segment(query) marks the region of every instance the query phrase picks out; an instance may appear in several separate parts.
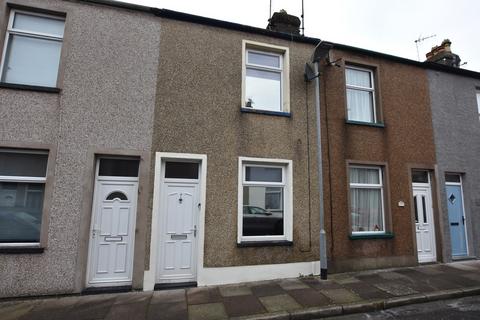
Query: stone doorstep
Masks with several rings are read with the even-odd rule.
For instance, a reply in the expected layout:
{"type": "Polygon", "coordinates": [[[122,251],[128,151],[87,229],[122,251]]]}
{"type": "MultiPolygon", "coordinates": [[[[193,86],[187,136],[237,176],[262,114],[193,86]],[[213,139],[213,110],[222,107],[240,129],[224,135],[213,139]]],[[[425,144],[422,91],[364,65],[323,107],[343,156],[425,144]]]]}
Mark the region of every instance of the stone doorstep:
{"type": "Polygon", "coordinates": [[[289,312],[283,312],[267,314],[259,316],[251,316],[232,318],[230,319],[241,320],[302,320],[313,319],[322,317],[344,315],[358,313],[377,311],[405,305],[421,303],[468,296],[480,295],[480,286],[463,289],[456,289],[446,290],[424,294],[418,294],[387,299],[346,304],[342,305],[309,308],[297,310],[289,312]]]}

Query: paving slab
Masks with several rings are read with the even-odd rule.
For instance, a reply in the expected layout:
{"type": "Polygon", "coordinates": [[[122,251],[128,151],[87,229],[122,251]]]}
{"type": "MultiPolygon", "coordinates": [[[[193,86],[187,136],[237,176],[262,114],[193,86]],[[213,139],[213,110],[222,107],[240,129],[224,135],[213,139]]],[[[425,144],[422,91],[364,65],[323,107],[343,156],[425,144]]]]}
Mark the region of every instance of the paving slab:
{"type": "Polygon", "coordinates": [[[105,318],[112,306],[115,300],[115,295],[106,295],[97,295],[85,296],[77,303],[72,307],[70,317],[69,315],[69,320],[80,320],[101,319],[105,318]]]}
{"type": "Polygon", "coordinates": [[[284,294],[286,293],[280,285],[276,283],[269,283],[267,284],[263,284],[255,286],[251,286],[250,288],[251,290],[254,295],[259,297],[264,296],[271,296],[275,295],[284,294]]]}
{"type": "Polygon", "coordinates": [[[309,286],[300,280],[296,279],[285,279],[287,280],[283,280],[279,281],[279,285],[285,290],[305,289],[310,288],[309,286]]]}
{"type": "Polygon", "coordinates": [[[208,304],[204,304],[192,305],[188,306],[188,320],[214,320],[227,319],[228,317],[224,305],[221,303],[210,303],[208,304]]]}
{"type": "Polygon", "coordinates": [[[133,302],[121,304],[114,303],[110,310],[104,319],[107,320],[116,320],[120,319],[125,320],[145,320],[147,316],[147,310],[149,299],[145,299],[142,301],[133,302]]]}
{"type": "Polygon", "coordinates": [[[341,285],[356,283],[360,283],[361,281],[361,280],[352,276],[348,276],[348,277],[339,278],[335,278],[335,282],[341,285]]]}
{"type": "Polygon", "coordinates": [[[378,283],[374,285],[376,287],[394,296],[403,296],[407,295],[418,294],[419,292],[403,284],[392,282],[385,282],[383,283],[378,283]]]}
{"type": "Polygon", "coordinates": [[[362,282],[349,283],[345,284],[344,285],[344,286],[352,291],[356,294],[361,298],[365,300],[387,299],[392,297],[392,295],[369,284],[362,281],[362,282]]]}
{"type": "Polygon", "coordinates": [[[245,296],[234,296],[225,298],[223,302],[224,306],[225,306],[226,312],[229,317],[234,317],[247,316],[261,314],[268,312],[266,310],[257,297],[252,295],[247,295],[245,296]]]}
{"type": "Polygon", "coordinates": [[[245,285],[225,285],[227,286],[223,286],[219,287],[219,289],[221,296],[226,297],[237,296],[248,295],[252,295],[252,291],[251,288],[245,285]]]}
{"type": "Polygon", "coordinates": [[[288,294],[296,300],[300,304],[304,307],[316,307],[325,306],[331,304],[330,300],[327,297],[316,290],[311,288],[304,289],[297,289],[288,291],[288,294]]]}
{"type": "Polygon", "coordinates": [[[378,274],[380,277],[386,280],[403,280],[407,279],[407,277],[401,273],[395,272],[391,271],[393,272],[383,272],[378,274]]]}
{"type": "Polygon", "coordinates": [[[343,288],[339,288],[341,289],[326,289],[319,291],[323,294],[330,299],[333,303],[338,304],[351,303],[363,300],[357,295],[350,290],[343,288]]]}
{"type": "Polygon", "coordinates": [[[186,301],[182,302],[177,302],[163,303],[149,304],[147,311],[147,320],[184,320],[188,318],[188,311],[186,301]]]}
{"type": "Polygon", "coordinates": [[[41,303],[41,301],[28,301],[24,302],[5,302],[0,305],[0,319],[5,320],[15,320],[20,319],[24,316],[28,314],[35,306],[41,303]]]}
{"type": "Polygon", "coordinates": [[[259,298],[261,302],[268,312],[291,311],[303,308],[302,306],[295,301],[292,297],[287,294],[282,295],[270,296],[261,297],[259,298]]]}
{"type": "Polygon", "coordinates": [[[474,271],[472,272],[476,272],[479,270],[478,268],[468,264],[462,263],[452,263],[447,265],[453,268],[469,272],[474,271]]]}
{"type": "Polygon", "coordinates": [[[301,280],[309,286],[313,288],[318,290],[329,289],[337,289],[342,288],[342,286],[333,280],[322,280],[318,278],[305,278],[301,280]]]}
{"type": "Polygon", "coordinates": [[[200,287],[198,288],[191,288],[187,290],[187,300],[188,304],[198,304],[211,303],[218,302],[222,300],[222,296],[221,296],[218,287],[200,287]]]}
{"type": "MultiPolygon", "coordinates": [[[[69,316],[74,305],[80,301],[81,297],[64,297],[60,298],[56,298],[41,300],[41,303],[37,304],[28,314],[21,318],[21,320],[60,320],[69,318],[69,316]]],[[[4,319],[1,316],[0,319],[4,319]]]]}
{"type": "Polygon", "coordinates": [[[152,297],[152,292],[131,292],[127,293],[121,293],[117,295],[114,304],[126,304],[135,303],[150,302],[150,301],[152,297]]]}
{"type": "Polygon", "coordinates": [[[423,266],[418,268],[415,270],[429,276],[436,275],[443,275],[444,273],[444,272],[435,268],[431,266],[423,266]]]}
{"type": "Polygon", "coordinates": [[[186,290],[182,289],[179,289],[175,290],[167,290],[157,291],[153,292],[150,302],[151,304],[164,303],[170,303],[185,302],[186,300],[186,290]]]}

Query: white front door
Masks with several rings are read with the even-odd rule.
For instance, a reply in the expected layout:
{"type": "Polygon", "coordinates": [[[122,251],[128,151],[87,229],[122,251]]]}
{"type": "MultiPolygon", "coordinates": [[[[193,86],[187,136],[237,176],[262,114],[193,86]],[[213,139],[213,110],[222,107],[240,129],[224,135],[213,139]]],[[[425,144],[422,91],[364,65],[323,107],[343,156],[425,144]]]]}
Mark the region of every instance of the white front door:
{"type": "Polygon", "coordinates": [[[130,285],[132,280],[132,274],[135,230],[138,184],[138,177],[101,176],[97,175],[95,185],[92,213],[92,220],[90,232],[89,257],[87,276],[87,286],[107,286],[130,285]]]}
{"type": "Polygon", "coordinates": [[[158,255],[157,283],[196,282],[197,251],[197,240],[199,235],[198,220],[200,209],[199,193],[200,185],[198,179],[164,178],[161,186],[160,205],[160,224],[159,228],[160,232],[160,243],[158,255]]]}
{"type": "Polygon", "coordinates": [[[430,186],[422,186],[413,184],[413,189],[414,210],[415,218],[415,222],[416,238],[418,259],[419,263],[434,262],[436,261],[435,231],[434,226],[431,192],[430,186]]]}

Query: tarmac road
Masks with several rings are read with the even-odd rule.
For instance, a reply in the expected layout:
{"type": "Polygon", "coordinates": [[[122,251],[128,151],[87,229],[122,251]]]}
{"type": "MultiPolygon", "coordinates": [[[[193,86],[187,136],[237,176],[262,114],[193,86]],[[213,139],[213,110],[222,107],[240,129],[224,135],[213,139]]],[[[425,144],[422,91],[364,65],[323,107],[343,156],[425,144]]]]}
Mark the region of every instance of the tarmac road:
{"type": "Polygon", "coordinates": [[[330,320],[367,320],[394,319],[417,320],[448,320],[452,319],[457,320],[480,320],[480,296],[473,296],[456,299],[438,301],[426,303],[410,305],[384,310],[377,312],[357,314],[327,318],[330,320]]]}

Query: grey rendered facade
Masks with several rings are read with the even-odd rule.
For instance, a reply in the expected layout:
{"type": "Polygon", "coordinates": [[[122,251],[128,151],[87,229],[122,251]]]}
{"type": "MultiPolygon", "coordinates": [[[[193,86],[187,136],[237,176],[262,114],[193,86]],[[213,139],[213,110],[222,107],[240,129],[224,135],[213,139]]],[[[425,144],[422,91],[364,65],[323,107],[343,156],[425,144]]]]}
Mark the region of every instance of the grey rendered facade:
{"type": "Polygon", "coordinates": [[[480,153],[480,127],[479,110],[477,105],[476,94],[480,85],[480,78],[473,76],[469,77],[435,70],[428,70],[432,116],[436,149],[436,157],[438,166],[439,198],[442,221],[443,251],[444,261],[452,261],[452,255],[450,225],[447,206],[448,200],[445,185],[445,173],[456,173],[461,175],[463,191],[465,220],[468,256],[478,258],[480,254],[479,242],[480,238],[480,169],[479,165],[480,153]]]}
{"type": "MultiPolygon", "coordinates": [[[[29,87],[9,88],[5,85],[0,86],[0,148],[15,148],[31,150],[47,150],[49,155],[39,248],[0,247],[0,297],[79,292],[84,288],[96,157],[100,155],[114,155],[131,156],[140,159],[137,228],[142,228],[146,211],[148,176],[156,86],[156,73],[158,61],[159,27],[158,20],[144,13],[73,1],[60,1],[10,0],[0,2],[0,48],[3,48],[9,15],[12,9],[37,10],[42,13],[65,15],[65,27],[56,92],[44,92],[40,90],[23,90],[29,87]]],[[[136,234],[136,242],[133,279],[133,287],[141,287],[143,273],[144,233],[136,234]]]]}

